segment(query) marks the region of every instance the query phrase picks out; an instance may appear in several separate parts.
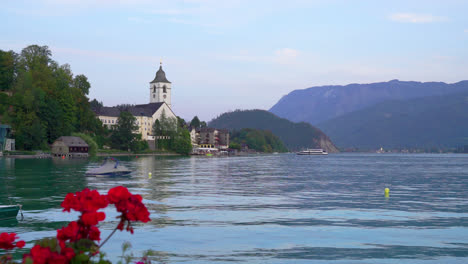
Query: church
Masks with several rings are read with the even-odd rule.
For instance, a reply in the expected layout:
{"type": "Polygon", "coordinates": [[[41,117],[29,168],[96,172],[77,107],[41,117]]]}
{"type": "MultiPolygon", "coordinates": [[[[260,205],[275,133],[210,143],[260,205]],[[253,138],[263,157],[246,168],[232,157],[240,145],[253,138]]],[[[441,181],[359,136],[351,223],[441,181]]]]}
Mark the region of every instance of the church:
{"type": "MultiPolygon", "coordinates": [[[[154,79],[149,84],[149,104],[132,105],[124,110],[131,113],[136,119],[136,124],[139,128],[135,132],[141,134],[143,140],[155,140],[152,131],[152,127],[155,121],[159,119],[164,114],[166,118],[177,118],[171,108],[171,82],[167,80],[166,75],[162,68],[162,62],[154,79]]],[[[104,106],[95,110],[96,115],[102,122],[104,126],[111,128],[117,124],[117,121],[121,111],[118,107],[106,107],[104,106]]]]}

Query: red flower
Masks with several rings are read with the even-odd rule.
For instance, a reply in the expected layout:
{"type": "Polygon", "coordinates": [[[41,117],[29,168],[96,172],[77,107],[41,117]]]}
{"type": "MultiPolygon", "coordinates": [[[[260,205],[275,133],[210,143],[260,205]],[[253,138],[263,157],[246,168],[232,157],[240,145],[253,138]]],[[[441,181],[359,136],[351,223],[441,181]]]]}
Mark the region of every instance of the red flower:
{"type": "Polygon", "coordinates": [[[34,264],[46,264],[52,253],[50,249],[51,248],[44,248],[39,245],[36,245],[31,249],[30,254],[25,254],[23,258],[25,261],[25,259],[30,258],[32,259],[34,264]]]}
{"type": "Polygon", "coordinates": [[[108,191],[108,197],[109,203],[114,204],[116,207],[117,211],[122,213],[121,217],[120,215],[121,220],[117,227],[119,230],[123,230],[126,223],[127,225],[126,230],[133,233],[133,229],[130,222],[133,221],[137,221],[146,222],[150,221],[149,215],[150,215],[146,207],[142,202],[142,197],[139,195],[134,195],[129,192],[128,189],[122,186],[118,186],[108,191]]]}
{"type": "Polygon", "coordinates": [[[81,219],[85,225],[92,226],[97,225],[99,221],[103,221],[105,218],[105,213],[101,212],[94,212],[90,213],[83,213],[81,217],[81,219]]]}
{"type": "Polygon", "coordinates": [[[100,231],[97,227],[93,226],[92,226],[89,231],[89,237],[87,237],[91,240],[98,241],[102,240],[100,238],[100,231]]]}
{"type": "Polygon", "coordinates": [[[24,247],[25,243],[24,241],[17,241],[15,245],[14,242],[14,241],[20,237],[17,237],[16,233],[1,233],[0,236],[0,248],[8,250],[12,249],[16,247],[20,248],[24,247]]]}
{"type": "Polygon", "coordinates": [[[65,264],[70,263],[71,259],[75,256],[74,250],[71,248],[67,248],[61,245],[60,252],[52,252],[49,247],[43,247],[39,245],[35,245],[31,250],[29,254],[25,254],[23,257],[23,262],[25,262],[28,258],[32,260],[34,264],[43,264],[52,263],[65,264]]]}
{"type": "Polygon", "coordinates": [[[77,222],[73,221],[69,223],[67,227],[62,227],[61,229],[57,230],[57,239],[61,241],[65,241],[69,240],[73,242],[78,240],[82,238],[81,234],[80,233],[80,228],[77,222]]]}
{"type": "Polygon", "coordinates": [[[128,200],[126,199],[130,198],[131,194],[128,190],[128,189],[122,186],[118,186],[109,190],[108,194],[107,198],[108,196],[109,203],[114,204],[115,204],[122,200],[128,200]]]}
{"type": "Polygon", "coordinates": [[[62,210],[70,212],[71,209],[81,212],[95,212],[100,209],[107,207],[108,203],[106,195],[100,195],[98,191],[94,190],[90,190],[86,187],[83,191],[74,193],[68,193],[61,205],[64,209],[62,210]]]}

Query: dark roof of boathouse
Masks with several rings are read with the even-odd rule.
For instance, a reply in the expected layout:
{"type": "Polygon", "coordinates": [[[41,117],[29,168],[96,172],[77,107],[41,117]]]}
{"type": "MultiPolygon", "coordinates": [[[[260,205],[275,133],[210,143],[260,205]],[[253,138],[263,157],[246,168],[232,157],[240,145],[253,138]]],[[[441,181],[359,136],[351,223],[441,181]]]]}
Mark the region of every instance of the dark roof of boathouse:
{"type": "Polygon", "coordinates": [[[70,147],[88,147],[88,145],[82,138],[73,136],[61,136],[55,141],[61,141],[65,144],[70,147]]]}

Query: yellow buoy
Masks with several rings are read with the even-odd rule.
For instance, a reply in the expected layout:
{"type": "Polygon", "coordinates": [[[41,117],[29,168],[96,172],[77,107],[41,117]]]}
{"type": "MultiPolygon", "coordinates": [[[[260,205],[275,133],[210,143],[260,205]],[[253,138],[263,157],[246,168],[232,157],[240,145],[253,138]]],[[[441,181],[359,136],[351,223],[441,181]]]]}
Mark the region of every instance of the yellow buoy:
{"type": "Polygon", "coordinates": [[[385,192],[385,197],[389,197],[389,190],[390,192],[389,188],[385,188],[384,194],[385,192]]]}
{"type": "Polygon", "coordinates": [[[148,178],[151,179],[152,177],[152,173],[150,171],[148,174],[148,178]]]}

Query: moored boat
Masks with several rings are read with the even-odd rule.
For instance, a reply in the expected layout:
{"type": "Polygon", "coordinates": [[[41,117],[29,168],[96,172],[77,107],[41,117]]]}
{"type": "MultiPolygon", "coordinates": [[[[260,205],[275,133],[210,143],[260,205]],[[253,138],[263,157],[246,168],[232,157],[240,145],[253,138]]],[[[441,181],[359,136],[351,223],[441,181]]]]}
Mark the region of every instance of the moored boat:
{"type": "Polygon", "coordinates": [[[131,170],[130,170],[126,167],[122,165],[119,165],[119,161],[117,159],[113,158],[106,158],[100,167],[92,169],[89,169],[86,173],[86,175],[123,175],[131,173],[131,170]]]}
{"type": "Polygon", "coordinates": [[[0,220],[2,220],[16,218],[18,213],[21,208],[21,205],[17,204],[18,205],[0,205],[0,220]]]}
{"type": "Polygon", "coordinates": [[[322,149],[307,149],[305,150],[304,150],[297,152],[297,155],[328,155],[328,152],[322,149]]]}

